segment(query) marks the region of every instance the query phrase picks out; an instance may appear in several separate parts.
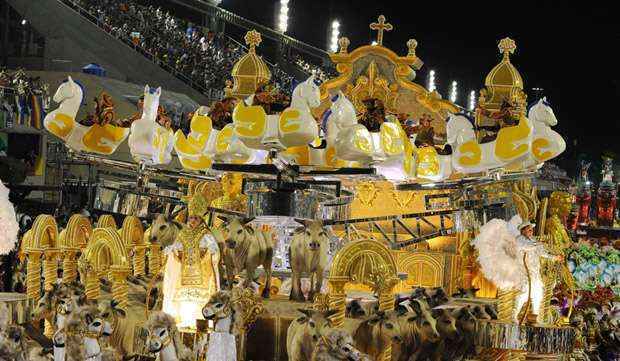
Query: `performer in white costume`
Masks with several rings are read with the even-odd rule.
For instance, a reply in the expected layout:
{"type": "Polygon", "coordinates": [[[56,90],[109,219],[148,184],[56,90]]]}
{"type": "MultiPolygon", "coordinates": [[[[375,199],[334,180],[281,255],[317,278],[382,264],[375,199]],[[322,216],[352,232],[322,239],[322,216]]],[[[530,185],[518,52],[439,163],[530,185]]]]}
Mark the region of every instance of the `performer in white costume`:
{"type": "Polygon", "coordinates": [[[211,295],[220,289],[218,268],[220,257],[219,248],[215,239],[206,225],[204,219],[208,209],[208,204],[206,199],[203,195],[199,194],[193,197],[188,207],[188,222],[179,233],[175,243],[163,250],[167,257],[163,285],[163,305],[162,310],[175,318],[180,328],[188,327],[193,328],[197,319],[203,319],[201,310],[203,305],[207,303],[211,295]]]}
{"type": "Polygon", "coordinates": [[[520,235],[516,237],[516,241],[517,259],[523,260],[525,253],[527,266],[529,270],[531,286],[531,293],[529,290],[530,285],[526,282],[521,285],[520,294],[516,297],[513,319],[516,320],[519,312],[528,299],[528,294],[531,294],[531,308],[532,312],[537,318],[537,322],[541,321],[538,317],[540,313],[542,303],[544,295],[544,284],[541,274],[541,258],[553,259],[559,261],[563,260],[561,256],[555,256],[551,255],[545,250],[544,245],[536,241],[534,237],[534,226],[536,225],[529,222],[524,222],[519,227],[520,235]]]}
{"type": "Polygon", "coordinates": [[[528,299],[528,294],[531,294],[531,305],[532,313],[538,316],[536,321],[540,322],[539,315],[543,298],[544,284],[540,271],[541,271],[540,259],[545,258],[561,260],[562,256],[552,256],[545,250],[544,245],[536,241],[533,235],[534,231],[534,224],[527,222],[523,222],[519,216],[514,216],[509,222],[499,219],[492,219],[481,227],[478,236],[471,242],[478,250],[478,259],[483,275],[501,289],[507,290],[514,289],[519,291],[515,303],[512,320],[517,321],[518,314],[528,299]],[[530,282],[528,282],[528,273],[523,262],[524,254],[527,254],[526,261],[529,272],[530,282]]]}

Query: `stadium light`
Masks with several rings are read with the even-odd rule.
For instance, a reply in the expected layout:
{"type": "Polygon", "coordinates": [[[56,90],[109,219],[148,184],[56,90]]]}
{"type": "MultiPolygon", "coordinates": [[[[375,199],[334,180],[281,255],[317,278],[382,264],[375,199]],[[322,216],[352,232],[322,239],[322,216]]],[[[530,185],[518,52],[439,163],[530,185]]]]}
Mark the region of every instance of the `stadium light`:
{"type": "Polygon", "coordinates": [[[377,41],[372,41],[371,45],[374,46],[378,45],[377,41]]]}
{"type": "Polygon", "coordinates": [[[456,81],[452,81],[451,86],[450,96],[450,100],[452,103],[456,103],[457,97],[457,83],[456,81]]]}
{"type": "Polygon", "coordinates": [[[27,21],[28,20],[24,19],[21,21],[21,25],[24,26],[27,24],[27,21]]]}
{"type": "Polygon", "coordinates": [[[469,100],[469,104],[468,108],[471,112],[472,111],[474,110],[476,105],[475,92],[476,91],[472,90],[470,91],[469,100]]]}
{"type": "Polygon", "coordinates": [[[334,53],[338,51],[338,41],[340,34],[340,24],[338,20],[334,20],[332,23],[331,28],[331,34],[329,50],[334,53]]]}
{"type": "Polygon", "coordinates": [[[280,11],[278,19],[278,30],[283,33],[287,32],[288,26],[288,14],[289,8],[288,6],[289,0],[280,0],[280,11]]]}
{"type": "Polygon", "coordinates": [[[435,71],[433,70],[432,69],[429,73],[428,79],[428,83],[427,87],[430,93],[436,90],[435,77],[435,71]]]}

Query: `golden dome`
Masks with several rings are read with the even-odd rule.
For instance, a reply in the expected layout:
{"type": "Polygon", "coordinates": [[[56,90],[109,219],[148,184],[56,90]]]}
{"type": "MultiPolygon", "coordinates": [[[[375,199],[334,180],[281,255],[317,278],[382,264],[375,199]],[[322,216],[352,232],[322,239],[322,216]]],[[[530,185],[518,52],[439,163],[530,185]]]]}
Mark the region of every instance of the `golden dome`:
{"type": "Polygon", "coordinates": [[[523,80],[520,74],[510,61],[510,54],[514,53],[516,46],[515,41],[509,38],[505,38],[500,41],[498,46],[500,51],[503,55],[502,61],[490,71],[485,80],[485,84],[488,94],[486,98],[487,108],[495,108],[499,106],[503,100],[520,103],[523,93],[523,80]]]}
{"type": "Polygon", "coordinates": [[[248,53],[241,57],[234,66],[231,74],[234,80],[234,86],[232,90],[232,95],[239,97],[246,97],[252,95],[260,84],[270,81],[271,73],[268,67],[262,59],[256,53],[255,48],[262,42],[261,35],[255,29],[245,34],[245,40],[249,47],[248,53]]]}

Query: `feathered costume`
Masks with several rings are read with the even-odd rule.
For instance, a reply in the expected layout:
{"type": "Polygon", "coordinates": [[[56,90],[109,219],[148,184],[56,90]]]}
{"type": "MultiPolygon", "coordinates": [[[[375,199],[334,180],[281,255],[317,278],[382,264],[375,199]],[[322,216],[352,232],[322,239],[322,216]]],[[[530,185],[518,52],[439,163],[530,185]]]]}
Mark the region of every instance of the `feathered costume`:
{"type": "Polygon", "coordinates": [[[0,255],[8,254],[12,250],[15,248],[19,227],[13,205],[9,200],[9,189],[5,187],[0,179],[0,255]]]}
{"type": "Polygon", "coordinates": [[[480,228],[480,234],[471,242],[477,249],[479,254],[478,259],[483,275],[501,289],[515,289],[521,291],[516,299],[513,317],[515,321],[520,310],[527,300],[530,290],[527,273],[522,257],[527,253],[526,260],[530,275],[531,283],[531,304],[533,313],[538,316],[543,298],[544,283],[540,273],[540,257],[553,258],[550,254],[546,252],[543,245],[521,235],[517,227],[523,222],[517,214],[509,222],[499,219],[492,219],[480,228]]]}

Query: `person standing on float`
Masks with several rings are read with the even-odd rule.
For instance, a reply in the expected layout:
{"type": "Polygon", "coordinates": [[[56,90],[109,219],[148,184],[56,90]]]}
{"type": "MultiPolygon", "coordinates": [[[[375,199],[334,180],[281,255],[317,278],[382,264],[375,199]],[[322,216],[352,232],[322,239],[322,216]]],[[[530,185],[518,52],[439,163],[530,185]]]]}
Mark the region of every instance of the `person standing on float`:
{"type": "Polygon", "coordinates": [[[193,196],[188,206],[188,217],[187,222],[177,236],[175,243],[165,249],[164,253],[167,257],[164,276],[164,290],[163,311],[171,315],[180,323],[178,327],[194,327],[196,319],[203,319],[201,308],[208,302],[211,295],[220,289],[218,268],[220,257],[220,252],[216,241],[206,224],[204,219],[208,212],[208,200],[201,193],[193,196]]]}
{"type": "Polygon", "coordinates": [[[534,234],[534,224],[526,221],[519,226],[520,235],[516,237],[516,257],[521,263],[525,254],[527,254],[525,261],[529,272],[530,282],[524,282],[520,288],[520,293],[516,296],[513,318],[516,321],[523,305],[527,302],[529,294],[531,300],[530,306],[533,314],[536,315],[537,322],[541,322],[539,317],[544,295],[544,283],[541,274],[541,258],[546,258],[561,261],[563,256],[554,256],[548,253],[542,243],[536,241],[534,234]]]}

